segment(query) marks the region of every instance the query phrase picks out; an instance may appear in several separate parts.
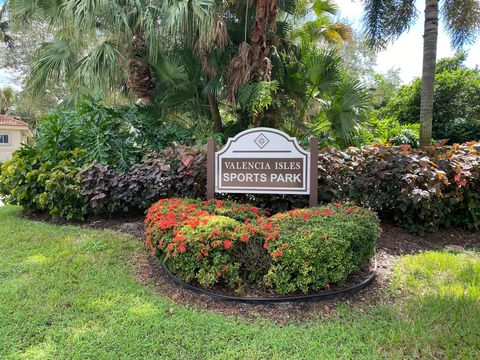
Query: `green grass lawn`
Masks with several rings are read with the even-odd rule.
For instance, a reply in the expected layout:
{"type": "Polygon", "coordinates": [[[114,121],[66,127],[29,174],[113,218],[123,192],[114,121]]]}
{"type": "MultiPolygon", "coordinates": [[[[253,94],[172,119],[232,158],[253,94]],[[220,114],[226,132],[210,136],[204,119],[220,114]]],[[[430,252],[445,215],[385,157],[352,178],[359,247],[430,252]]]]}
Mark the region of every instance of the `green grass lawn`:
{"type": "Polygon", "coordinates": [[[79,359],[157,358],[186,359],[252,359],[401,358],[406,357],[429,358],[480,358],[480,259],[477,253],[469,252],[459,253],[433,252],[405,257],[397,267],[394,283],[388,297],[402,288],[402,295],[387,305],[379,306],[341,307],[335,317],[281,325],[269,320],[244,320],[174,304],[136,281],[132,263],[135,252],[143,251],[142,245],[131,237],[110,231],[96,231],[73,227],[61,227],[25,220],[16,216],[19,207],[0,207],[0,359],[32,358],[79,359]]]}

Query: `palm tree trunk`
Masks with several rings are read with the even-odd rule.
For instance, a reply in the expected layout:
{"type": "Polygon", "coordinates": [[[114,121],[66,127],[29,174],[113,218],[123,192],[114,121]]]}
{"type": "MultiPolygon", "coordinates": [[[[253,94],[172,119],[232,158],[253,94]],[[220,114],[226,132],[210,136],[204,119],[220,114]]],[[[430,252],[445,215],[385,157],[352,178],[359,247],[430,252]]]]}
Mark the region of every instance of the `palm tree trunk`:
{"type": "Polygon", "coordinates": [[[139,32],[133,36],[132,43],[132,53],[128,65],[128,69],[126,81],[126,85],[130,93],[134,95],[139,100],[144,103],[149,103],[155,91],[156,87],[151,67],[141,58],[148,52],[148,44],[143,33],[139,32]]]}
{"type": "Polygon", "coordinates": [[[218,102],[214,95],[212,94],[208,94],[207,97],[209,104],[214,125],[215,132],[219,133],[223,132],[223,126],[221,116],[219,110],[218,102]]]}
{"type": "Polygon", "coordinates": [[[426,0],[424,34],[423,61],[421,98],[420,121],[421,125],[420,136],[420,147],[431,146],[432,133],[433,101],[437,47],[438,27],[438,0],[426,0]]]}
{"type": "Polygon", "coordinates": [[[253,74],[256,74],[260,80],[269,80],[271,72],[271,65],[267,43],[267,30],[275,23],[278,10],[277,4],[277,0],[256,0],[256,17],[252,32],[252,62],[253,74]]]}

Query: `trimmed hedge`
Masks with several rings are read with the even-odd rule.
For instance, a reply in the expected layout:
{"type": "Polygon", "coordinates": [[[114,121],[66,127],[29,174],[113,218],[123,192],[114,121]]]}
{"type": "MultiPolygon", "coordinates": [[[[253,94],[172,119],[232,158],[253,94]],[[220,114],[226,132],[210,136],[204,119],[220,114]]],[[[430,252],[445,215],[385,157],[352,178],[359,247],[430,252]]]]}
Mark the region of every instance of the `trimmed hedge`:
{"type": "Polygon", "coordinates": [[[360,271],[374,254],[376,241],[380,235],[379,221],[372,212],[359,207],[335,203],[326,207],[293,210],[285,213],[278,213],[268,220],[278,229],[279,235],[268,243],[269,253],[276,259],[266,275],[265,280],[280,293],[294,292],[299,290],[305,292],[322,289],[329,284],[343,283],[351,273],[360,271]]]}
{"type": "Polygon", "coordinates": [[[272,217],[265,217],[261,210],[253,206],[218,200],[203,202],[194,199],[162,199],[151,207],[146,218],[146,245],[172,272],[185,281],[194,282],[206,287],[218,285],[242,293],[248,286],[281,294],[300,292],[306,293],[322,289],[329,285],[344,283],[349,275],[363,268],[374,254],[375,245],[380,233],[379,223],[375,214],[368,210],[349,205],[336,204],[329,206],[279,213],[272,217]]]}
{"type": "Polygon", "coordinates": [[[2,164],[0,174],[0,195],[4,196],[7,203],[20,205],[30,211],[44,212],[54,216],[58,216],[71,220],[82,220],[93,215],[107,216],[129,214],[142,214],[158,199],[170,196],[180,196],[203,197],[206,181],[206,159],[204,149],[197,147],[179,147],[166,149],[157,156],[150,155],[143,158],[141,162],[132,166],[127,172],[115,172],[105,165],[95,162],[89,165],[83,162],[83,150],[78,149],[58,153],[55,159],[45,161],[36,147],[24,146],[14,154],[12,159],[2,164]]]}

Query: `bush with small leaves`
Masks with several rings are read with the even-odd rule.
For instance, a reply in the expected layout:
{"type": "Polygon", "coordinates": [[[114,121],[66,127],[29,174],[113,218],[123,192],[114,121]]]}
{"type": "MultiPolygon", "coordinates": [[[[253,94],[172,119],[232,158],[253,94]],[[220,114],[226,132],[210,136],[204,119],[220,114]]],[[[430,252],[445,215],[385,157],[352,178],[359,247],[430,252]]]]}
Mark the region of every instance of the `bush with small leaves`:
{"type": "Polygon", "coordinates": [[[331,285],[344,283],[349,275],[362,269],[368,262],[375,252],[375,246],[380,234],[379,220],[375,214],[368,210],[347,204],[336,203],[332,205],[314,208],[293,210],[285,213],[279,213],[267,220],[272,224],[273,236],[266,243],[266,247],[273,259],[273,263],[265,277],[265,282],[278,293],[282,294],[298,292],[306,293],[323,289],[331,285]]]}
{"type": "Polygon", "coordinates": [[[190,199],[173,198],[160,200],[151,207],[146,218],[146,245],[152,254],[159,258],[173,273],[184,281],[196,283],[205,287],[221,286],[241,293],[248,287],[276,292],[280,294],[317,291],[329,285],[343,283],[349,275],[365,266],[373,255],[380,230],[377,217],[370,211],[353,206],[339,204],[326,207],[297,210],[286,213],[279,213],[269,218],[261,210],[249,205],[217,200],[204,202],[190,199]]]}

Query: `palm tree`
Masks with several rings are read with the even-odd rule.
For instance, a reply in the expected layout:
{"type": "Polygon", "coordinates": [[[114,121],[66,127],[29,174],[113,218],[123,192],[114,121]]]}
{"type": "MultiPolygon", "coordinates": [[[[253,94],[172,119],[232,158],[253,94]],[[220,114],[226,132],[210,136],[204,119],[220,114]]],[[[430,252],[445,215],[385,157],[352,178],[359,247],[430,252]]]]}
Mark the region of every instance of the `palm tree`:
{"type": "Polygon", "coordinates": [[[169,0],[156,3],[144,0],[125,0],[105,1],[83,0],[55,0],[35,1],[9,0],[6,7],[13,18],[26,19],[37,18],[49,24],[54,34],[52,41],[42,44],[38,51],[36,60],[33,64],[27,82],[27,87],[38,92],[42,90],[47,80],[66,81],[69,89],[72,93],[83,90],[106,93],[118,91],[123,88],[138,102],[149,103],[156,89],[151,64],[156,62],[161,52],[166,39],[188,43],[195,38],[194,34],[205,33],[212,27],[215,4],[214,0],[169,0]]]}
{"type": "Polygon", "coordinates": [[[15,101],[15,93],[12,88],[8,87],[4,87],[6,88],[0,89],[0,115],[5,115],[10,109],[15,101]]]}
{"type": "MultiPolygon", "coordinates": [[[[421,125],[420,140],[420,146],[425,147],[431,145],[434,81],[438,33],[439,13],[443,17],[445,27],[451,38],[453,48],[461,48],[464,44],[473,43],[480,28],[480,2],[476,0],[425,0],[423,62],[420,120],[421,125]]],[[[364,26],[371,45],[378,48],[384,47],[390,42],[396,39],[414,23],[418,15],[414,0],[365,0],[364,26]]]]}
{"type": "Polygon", "coordinates": [[[295,36],[300,38],[305,44],[320,43],[323,45],[333,44],[338,46],[345,42],[353,40],[353,32],[350,26],[341,22],[338,22],[333,19],[339,14],[338,6],[333,0],[314,0],[303,12],[304,21],[299,30],[297,30],[295,36]]]}

